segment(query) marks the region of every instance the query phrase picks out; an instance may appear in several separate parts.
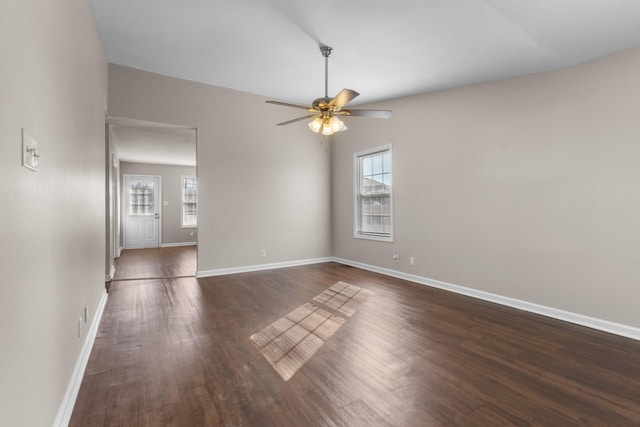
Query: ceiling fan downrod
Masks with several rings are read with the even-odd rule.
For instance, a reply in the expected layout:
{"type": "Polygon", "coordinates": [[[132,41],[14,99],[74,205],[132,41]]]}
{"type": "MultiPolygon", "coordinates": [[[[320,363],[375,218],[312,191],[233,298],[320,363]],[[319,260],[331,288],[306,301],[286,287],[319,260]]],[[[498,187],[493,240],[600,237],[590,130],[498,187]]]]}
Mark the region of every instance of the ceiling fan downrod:
{"type": "Polygon", "coordinates": [[[333,49],[331,47],[322,45],[324,46],[320,46],[320,50],[322,54],[325,58],[325,98],[328,98],[328,59],[333,49]]]}

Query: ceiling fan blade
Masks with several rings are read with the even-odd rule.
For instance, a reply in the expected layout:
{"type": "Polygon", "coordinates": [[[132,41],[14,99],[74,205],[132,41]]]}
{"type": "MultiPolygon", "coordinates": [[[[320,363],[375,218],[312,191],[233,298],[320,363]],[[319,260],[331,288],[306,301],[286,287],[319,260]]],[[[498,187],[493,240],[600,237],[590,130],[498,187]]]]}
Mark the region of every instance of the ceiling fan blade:
{"type": "Polygon", "coordinates": [[[266,103],[283,106],[295,108],[304,109],[308,111],[315,111],[314,109],[308,106],[304,106],[302,105],[284,102],[279,101],[267,100],[266,103]]]}
{"type": "Polygon", "coordinates": [[[342,90],[329,102],[328,107],[333,107],[337,110],[339,110],[349,102],[355,98],[360,94],[353,90],[346,88],[342,90]]]}
{"type": "Polygon", "coordinates": [[[281,126],[286,125],[310,118],[319,117],[319,115],[317,114],[313,114],[309,115],[300,117],[290,120],[283,122],[277,124],[277,126],[281,126]]]}
{"type": "Polygon", "coordinates": [[[355,109],[350,109],[348,110],[343,110],[339,112],[335,113],[336,114],[347,116],[360,116],[378,118],[387,118],[391,117],[392,110],[377,110],[355,109]]]}

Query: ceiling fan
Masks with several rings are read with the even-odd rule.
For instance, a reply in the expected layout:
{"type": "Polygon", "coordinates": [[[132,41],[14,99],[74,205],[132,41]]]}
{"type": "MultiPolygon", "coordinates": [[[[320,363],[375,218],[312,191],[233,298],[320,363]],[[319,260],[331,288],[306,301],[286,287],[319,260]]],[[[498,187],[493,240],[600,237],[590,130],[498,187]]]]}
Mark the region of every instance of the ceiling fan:
{"type": "Polygon", "coordinates": [[[333,98],[328,97],[328,59],[333,49],[328,46],[321,46],[320,50],[325,59],[325,96],[314,100],[311,106],[307,106],[277,101],[267,100],[266,103],[307,110],[310,114],[277,124],[277,126],[281,126],[286,125],[307,119],[312,119],[308,125],[312,131],[326,135],[330,135],[334,133],[346,130],[347,128],[338,116],[359,116],[379,118],[387,118],[391,116],[391,110],[351,109],[343,109],[344,106],[360,94],[352,89],[343,89],[333,98]]]}

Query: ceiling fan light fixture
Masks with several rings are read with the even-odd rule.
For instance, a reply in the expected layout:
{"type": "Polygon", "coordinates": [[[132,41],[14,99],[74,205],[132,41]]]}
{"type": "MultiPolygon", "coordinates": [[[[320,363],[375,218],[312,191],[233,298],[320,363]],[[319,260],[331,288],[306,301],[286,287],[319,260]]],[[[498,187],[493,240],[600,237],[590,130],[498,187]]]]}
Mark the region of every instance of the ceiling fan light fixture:
{"type": "Polygon", "coordinates": [[[309,128],[314,132],[317,133],[319,133],[321,128],[322,128],[323,122],[323,120],[319,117],[318,117],[308,123],[309,128]]]}
{"type": "Polygon", "coordinates": [[[321,133],[326,136],[332,135],[334,132],[333,128],[332,130],[331,122],[330,118],[325,118],[323,124],[321,133]]]}
{"type": "Polygon", "coordinates": [[[345,126],[342,120],[335,116],[332,116],[330,120],[330,124],[333,132],[338,132],[342,131],[345,126]]]}

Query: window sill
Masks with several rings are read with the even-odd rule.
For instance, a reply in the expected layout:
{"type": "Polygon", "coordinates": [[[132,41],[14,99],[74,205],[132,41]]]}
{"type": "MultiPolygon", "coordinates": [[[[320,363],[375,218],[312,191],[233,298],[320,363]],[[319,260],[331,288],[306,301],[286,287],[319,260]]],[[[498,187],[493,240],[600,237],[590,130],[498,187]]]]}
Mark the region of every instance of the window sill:
{"type": "Polygon", "coordinates": [[[354,234],[353,238],[358,239],[366,240],[379,241],[384,242],[393,243],[393,235],[386,237],[388,236],[381,236],[362,234],[354,234]]]}

